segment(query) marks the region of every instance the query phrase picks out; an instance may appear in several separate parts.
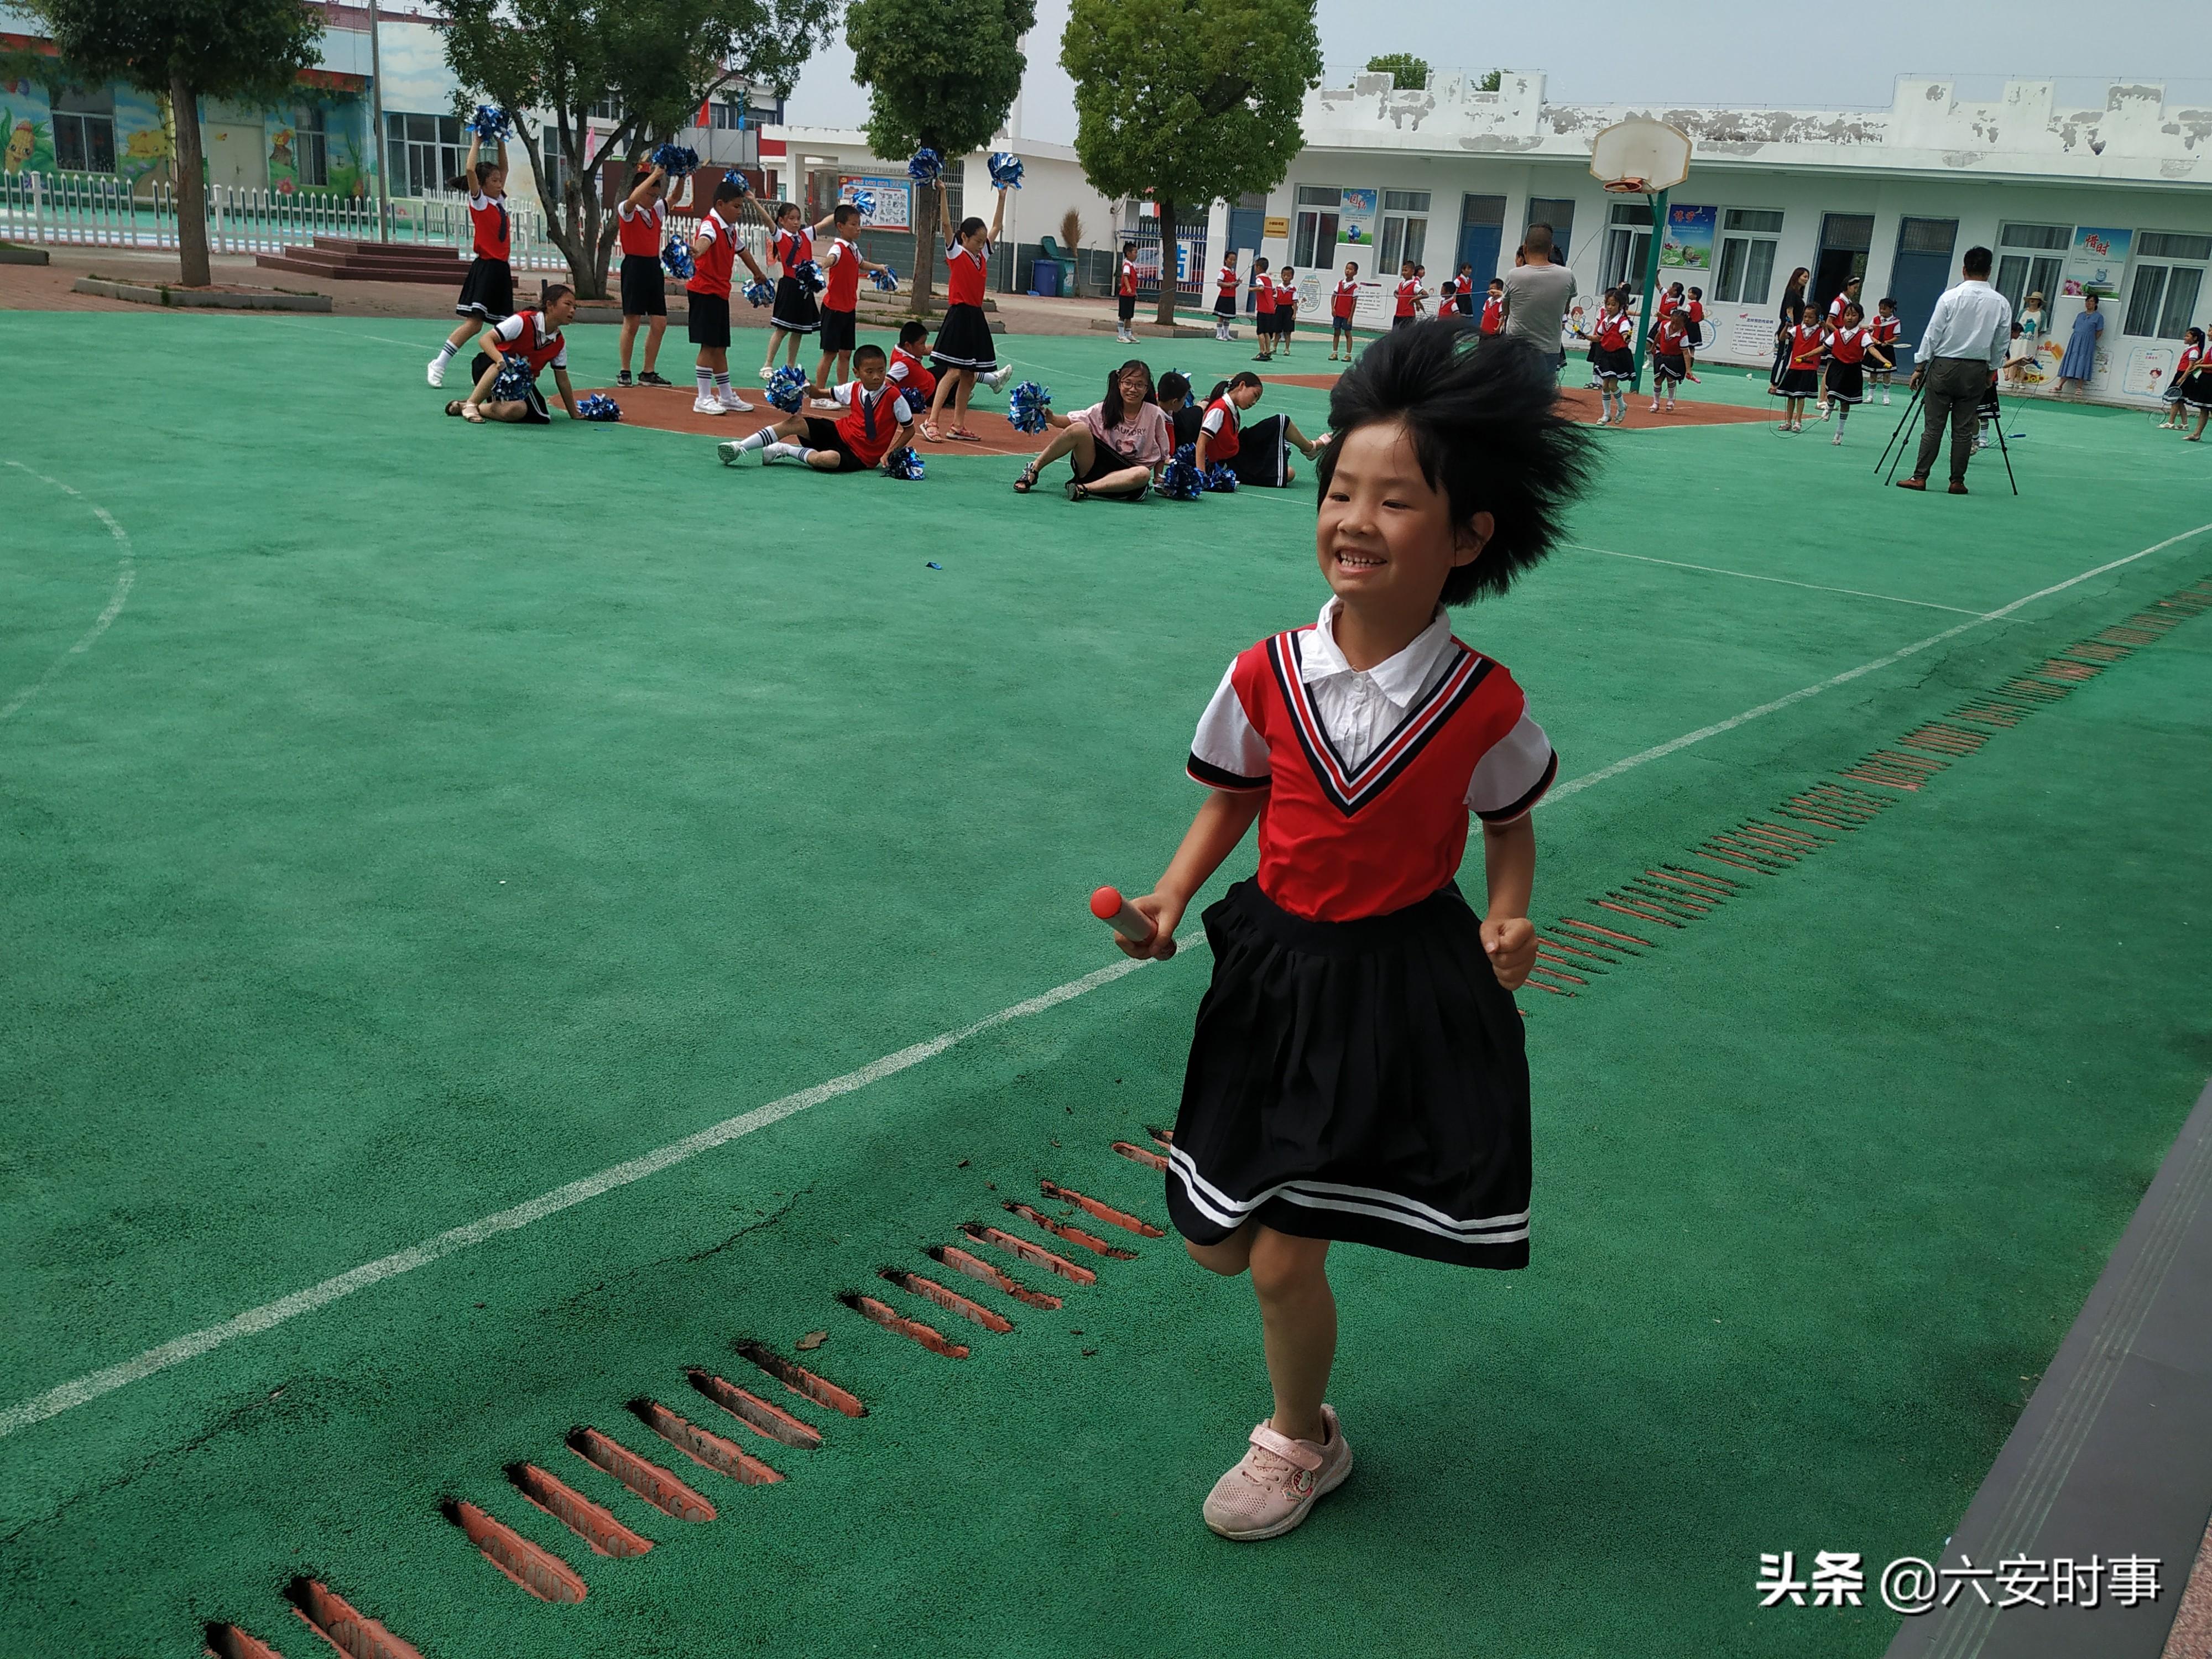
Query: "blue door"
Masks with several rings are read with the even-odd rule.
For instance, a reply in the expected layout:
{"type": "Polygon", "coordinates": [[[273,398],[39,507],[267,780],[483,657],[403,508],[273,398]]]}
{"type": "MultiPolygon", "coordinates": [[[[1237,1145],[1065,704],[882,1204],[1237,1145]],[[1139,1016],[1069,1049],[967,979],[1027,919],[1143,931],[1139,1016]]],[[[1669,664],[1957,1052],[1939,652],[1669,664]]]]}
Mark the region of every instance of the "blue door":
{"type": "Polygon", "coordinates": [[[1923,334],[1936,301],[1953,282],[1952,257],[1957,230],[1957,221],[1907,218],[1900,222],[1898,246],[1888,288],[1902,322],[1896,361],[1900,369],[1911,366],[1914,348],[1923,334]]]}
{"type": "Polygon", "coordinates": [[[1456,262],[1471,265],[1473,280],[1480,292],[1493,276],[1499,275],[1498,266],[1502,241],[1501,224],[1463,224],[1461,228],[1456,262]]]}

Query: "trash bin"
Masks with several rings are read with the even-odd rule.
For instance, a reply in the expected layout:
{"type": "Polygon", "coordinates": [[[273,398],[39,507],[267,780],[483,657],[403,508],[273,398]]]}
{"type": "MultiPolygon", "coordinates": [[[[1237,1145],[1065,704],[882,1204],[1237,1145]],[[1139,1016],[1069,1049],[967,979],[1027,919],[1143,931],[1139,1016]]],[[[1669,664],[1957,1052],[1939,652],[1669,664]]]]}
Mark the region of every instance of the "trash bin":
{"type": "Polygon", "coordinates": [[[1062,293],[1062,267],[1059,261],[1040,256],[1034,260],[1032,268],[1031,288],[1036,294],[1045,297],[1060,297],[1062,293]]]}

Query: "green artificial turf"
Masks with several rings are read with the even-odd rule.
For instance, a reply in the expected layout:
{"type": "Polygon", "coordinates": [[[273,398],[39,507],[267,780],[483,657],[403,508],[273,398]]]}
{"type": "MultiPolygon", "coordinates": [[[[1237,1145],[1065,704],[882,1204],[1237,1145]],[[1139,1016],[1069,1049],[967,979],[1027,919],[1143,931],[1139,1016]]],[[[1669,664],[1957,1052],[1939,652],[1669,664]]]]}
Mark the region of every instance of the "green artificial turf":
{"type": "MultiPolygon", "coordinates": [[[[1171,1121],[1204,951],[1128,975],[646,1180],[0,1438],[0,1652],[191,1654],[210,1620],[313,1651],[279,1592],[312,1572],[434,1659],[570,1653],[1405,1654],[1878,1654],[1896,1625],[1882,1609],[1756,1611],[1760,1553],[1935,1553],[2008,1429],[2212,1066],[2201,848],[2212,618],[2148,644],[1820,853],[1562,998],[1524,992],[1537,1093],[1534,1265],[1484,1276],[1347,1248],[1334,1261],[1346,1338],[1334,1391],[1360,1469],[1295,1537],[1240,1550],[1206,1534],[1196,1505],[1267,1406],[1249,1294],[1146,1239],[1049,1314],[945,1275],[921,1253],[977,1220],[1051,1241],[998,1207],[1055,1180],[1163,1223],[1158,1177],[1108,1148],[1171,1121]],[[543,1605],[499,1577],[438,1512],[447,1496],[479,1503],[583,1573],[585,1602],[543,1605]],[[661,1545],[641,1560],[597,1559],[501,1478],[526,1457],[570,1480],[661,1545]],[[722,1513],[686,1527],[650,1510],[562,1446],[585,1423],[681,1471],[722,1513]],[[742,1488],[671,1453],[624,1407],[645,1395],[735,1438],[791,1478],[742,1488]],[[750,1437],[685,1385],[695,1364],[780,1398],[826,1432],[814,1453],[750,1437]],[[858,1423],[790,1401],[730,1347],[817,1332],[807,1361],[869,1402],[858,1423]],[[1014,1319],[985,1334],[878,1280],[885,1264],[933,1273],[1014,1319]],[[857,1289],[972,1344],[965,1361],[926,1353],[838,1304],[857,1289]]],[[[1197,804],[1180,766],[1196,713],[1237,648],[1319,608],[1305,491],[1081,507],[1008,490],[1014,462],[933,453],[921,484],[717,467],[708,441],[621,426],[473,431],[441,418],[402,322],[0,316],[20,410],[0,472],[0,817],[9,940],[0,962],[0,1407],[1075,980],[1111,958],[1082,899],[1100,881],[1147,885],[1197,804]],[[135,365],[132,425],[68,390],[102,351],[135,365]]],[[[1891,419],[1784,442],[1758,425],[1611,434],[1576,543],[1460,631],[1513,668],[1574,780],[2205,523],[2204,459],[2116,412],[2036,406],[2015,416],[2019,501],[1984,456],[1965,501],[1884,490],[1870,471],[1891,419]]],[[[2212,531],[1542,808],[1540,921],[1596,896],[2212,569],[2212,531]]],[[[1073,409],[1129,350],[1109,340],[1012,339],[1011,357],[1073,409]]],[[[1143,354],[1211,383],[1250,357],[1206,340],[1143,354]]],[[[612,331],[576,330],[578,384],[611,380],[612,331]]],[[[1271,386],[1265,403],[1319,430],[1324,392],[1271,386]]]]}

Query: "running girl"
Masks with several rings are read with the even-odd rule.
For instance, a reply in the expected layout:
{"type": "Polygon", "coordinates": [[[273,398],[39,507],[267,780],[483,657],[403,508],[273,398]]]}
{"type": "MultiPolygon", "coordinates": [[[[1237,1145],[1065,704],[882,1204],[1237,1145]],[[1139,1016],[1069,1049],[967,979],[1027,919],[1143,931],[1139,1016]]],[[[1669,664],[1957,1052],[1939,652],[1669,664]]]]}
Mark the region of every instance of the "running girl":
{"type": "Polygon", "coordinates": [[[1273,1409],[1202,1504],[1204,1523],[1226,1540],[1251,1542],[1286,1534],[1350,1474],[1353,1455],[1326,1393],[1337,1345],[1337,1313],[1325,1265],[1332,1243],[1362,1243],[1448,1264],[1511,1270],[1528,1264],[1531,1182],[1530,1080],[1514,997],[1537,958],[1529,913],[1537,852],[1529,813],[1555,776],[1559,761],[1510,672],[1455,638],[1445,607],[1503,592],[1560,537],[1560,514],[1586,477],[1583,439],[1556,413],[1553,358],[1516,339],[1468,351],[1461,330],[1419,327],[1377,341],[1334,387],[1316,531],[1317,562],[1332,594],[1313,624],[1274,635],[1236,657],[1200,720],[1187,770],[1210,792],[1154,891],[1133,902],[1155,929],[1129,956],[1162,956],[1200,890],[1258,821],[1259,871],[1203,912],[1213,975],[1196,1021],[1167,1178],[1169,1211],[1194,1260],[1223,1276],[1251,1274],[1273,1409]],[[1478,914],[1455,883],[1473,817],[1481,820],[1486,905],[1478,914]]]}
{"type": "Polygon", "coordinates": [[[471,221],[474,255],[454,309],[464,320],[454,328],[427,368],[426,378],[430,387],[442,386],[446,368],[459,350],[488,323],[502,320],[514,312],[514,280],[510,259],[512,226],[504,196],[507,172],[503,163],[480,160],[482,137],[472,130],[463,175],[448,181],[448,189],[467,191],[466,204],[471,221]]]}

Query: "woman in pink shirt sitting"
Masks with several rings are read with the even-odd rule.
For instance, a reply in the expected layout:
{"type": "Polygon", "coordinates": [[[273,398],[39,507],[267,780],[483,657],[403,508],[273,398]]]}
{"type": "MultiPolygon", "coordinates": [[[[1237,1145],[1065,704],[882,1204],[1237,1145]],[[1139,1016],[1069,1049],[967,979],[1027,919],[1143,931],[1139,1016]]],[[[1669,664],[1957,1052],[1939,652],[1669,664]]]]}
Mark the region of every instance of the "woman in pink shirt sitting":
{"type": "Polygon", "coordinates": [[[1172,425],[1158,404],[1152,373],[1145,362],[1131,360],[1109,374],[1103,401],[1067,417],[1048,410],[1047,420],[1058,432],[1013,483],[1016,492],[1027,494],[1035,487],[1041,470],[1062,456],[1070,456],[1073,474],[1066,488],[1070,501],[1097,496],[1133,501],[1148,492],[1155,470],[1170,459],[1173,447],[1172,425]]]}

